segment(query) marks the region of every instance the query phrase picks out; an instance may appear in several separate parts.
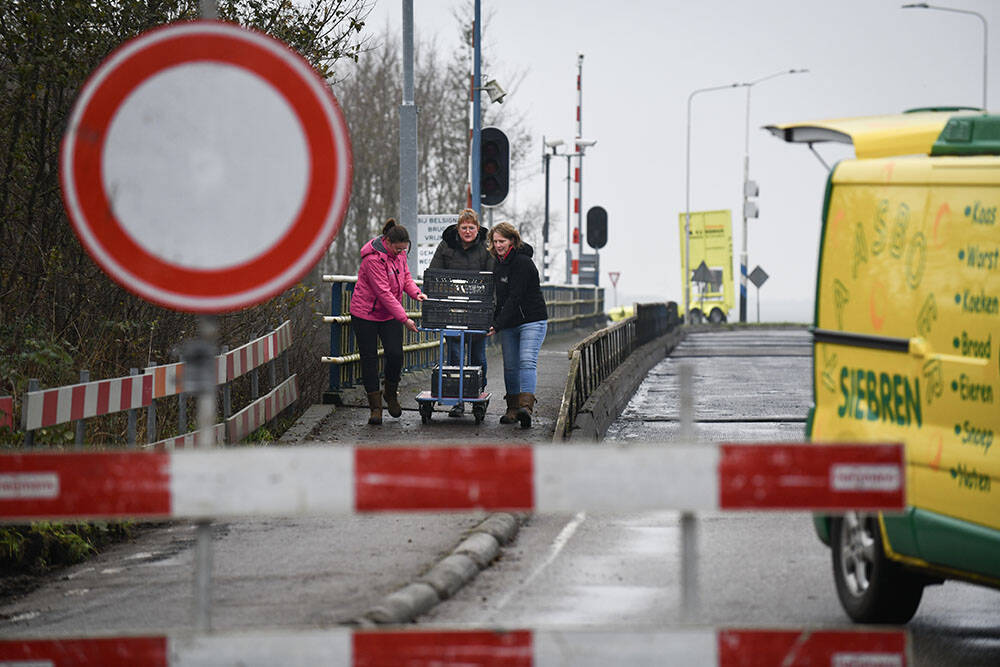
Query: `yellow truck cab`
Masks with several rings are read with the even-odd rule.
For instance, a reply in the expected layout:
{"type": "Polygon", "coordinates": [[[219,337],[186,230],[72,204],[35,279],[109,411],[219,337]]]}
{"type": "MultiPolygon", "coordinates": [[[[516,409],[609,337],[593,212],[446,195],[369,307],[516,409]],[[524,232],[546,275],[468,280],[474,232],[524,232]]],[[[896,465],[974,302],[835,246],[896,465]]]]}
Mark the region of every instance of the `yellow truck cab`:
{"type": "Polygon", "coordinates": [[[847,614],[858,622],[905,623],[915,614],[925,585],[955,578],[1000,589],[1000,215],[1000,115],[930,110],[911,115],[773,126],[766,129],[788,141],[852,140],[858,159],[840,161],[829,173],[823,209],[814,321],[814,401],[806,429],[812,442],[904,442],[906,454],[907,509],[901,514],[815,516],[817,534],[831,548],[837,594],[847,614]]]}

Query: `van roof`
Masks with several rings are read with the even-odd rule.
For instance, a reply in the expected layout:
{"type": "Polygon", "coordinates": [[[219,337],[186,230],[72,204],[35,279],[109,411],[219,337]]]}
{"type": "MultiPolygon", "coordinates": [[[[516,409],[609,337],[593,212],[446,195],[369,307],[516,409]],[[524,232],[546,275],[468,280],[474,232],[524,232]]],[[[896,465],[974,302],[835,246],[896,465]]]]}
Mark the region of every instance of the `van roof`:
{"type": "Polygon", "coordinates": [[[929,155],[950,119],[981,115],[982,111],[965,108],[949,108],[940,110],[918,110],[897,114],[800,122],[765,126],[774,136],[791,143],[806,143],[833,142],[853,144],[857,159],[922,154],[929,155]]]}

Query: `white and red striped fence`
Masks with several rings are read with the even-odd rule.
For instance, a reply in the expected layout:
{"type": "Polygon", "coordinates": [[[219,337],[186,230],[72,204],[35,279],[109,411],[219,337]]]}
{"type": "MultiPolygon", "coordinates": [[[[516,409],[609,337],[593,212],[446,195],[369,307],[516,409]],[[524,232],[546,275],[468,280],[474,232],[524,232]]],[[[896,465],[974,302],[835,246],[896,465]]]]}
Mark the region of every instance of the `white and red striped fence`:
{"type": "Polygon", "coordinates": [[[905,481],[902,445],[733,444],[684,446],[672,444],[635,446],[569,445],[437,447],[319,447],[161,452],[24,453],[0,455],[0,521],[13,522],[46,518],[211,518],[398,511],[501,510],[542,512],[676,510],[690,511],[762,509],[827,511],[901,509],[905,506],[905,481]]]}
{"type": "Polygon", "coordinates": [[[902,631],[821,631],[738,629],[655,631],[587,630],[366,630],[339,628],[330,630],[290,632],[256,631],[252,633],[185,636],[152,636],[86,639],[0,640],[0,664],[68,666],[73,665],[131,666],[252,665],[347,665],[365,667],[405,665],[422,666],[459,664],[510,667],[569,665],[576,667],[643,664],[672,664],[732,667],[751,665],[806,665],[902,667],[910,663],[906,634],[902,631]]]}
{"type": "MultiPolygon", "coordinates": [[[[27,435],[40,428],[153,406],[155,400],[172,396],[183,396],[186,364],[182,362],[146,368],[144,374],[27,392],[22,403],[22,427],[27,435]]],[[[291,323],[287,320],[275,330],[240,347],[220,354],[215,359],[217,384],[224,385],[275,360],[291,347],[291,323]]],[[[222,433],[231,434],[229,442],[235,442],[249,434],[245,426],[254,422],[258,428],[263,423],[255,421],[257,415],[265,413],[272,416],[298,398],[296,380],[289,378],[265,397],[255,400],[237,416],[228,417],[222,433]],[[274,408],[283,401],[281,408],[274,408]]],[[[170,447],[193,439],[195,434],[190,433],[149,444],[155,447],[170,447]]]]}

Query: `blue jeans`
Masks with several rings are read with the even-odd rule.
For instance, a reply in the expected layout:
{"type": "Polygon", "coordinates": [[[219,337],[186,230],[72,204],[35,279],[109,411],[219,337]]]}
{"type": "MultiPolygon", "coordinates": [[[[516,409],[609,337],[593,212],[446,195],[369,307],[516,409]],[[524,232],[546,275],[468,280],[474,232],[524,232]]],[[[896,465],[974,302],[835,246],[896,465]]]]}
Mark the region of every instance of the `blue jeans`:
{"type": "Polygon", "coordinates": [[[528,323],[499,331],[502,347],[505,387],[507,395],[513,396],[519,393],[535,393],[537,384],[537,360],[547,329],[547,320],[528,323]]]}
{"type": "MultiPolygon", "coordinates": [[[[484,334],[467,334],[464,341],[467,361],[465,366],[482,366],[482,386],[485,390],[487,375],[486,341],[484,334]]],[[[459,366],[459,336],[447,336],[445,340],[448,365],[459,366]]]]}

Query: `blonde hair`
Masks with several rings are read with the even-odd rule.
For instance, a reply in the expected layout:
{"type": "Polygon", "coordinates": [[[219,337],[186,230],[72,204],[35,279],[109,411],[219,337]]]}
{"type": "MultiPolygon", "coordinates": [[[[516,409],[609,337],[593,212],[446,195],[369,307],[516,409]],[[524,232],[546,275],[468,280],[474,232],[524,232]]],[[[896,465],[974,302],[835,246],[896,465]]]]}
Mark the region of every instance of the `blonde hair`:
{"type": "Polygon", "coordinates": [[[498,256],[493,244],[493,237],[494,233],[498,233],[511,242],[514,249],[519,249],[524,245],[520,235],[516,227],[510,222],[504,221],[495,225],[490,231],[488,236],[489,246],[489,250],[496,256],[498,256]]]}
{"type": "Polygon", "coordinates": [[[477,214],[472,208],[467,208],[462,210],[459,214],[458,220],[457,224],[461,225],[462,222],[470,220],[475,223],[478,227],[480,225],[477,214]]]}

